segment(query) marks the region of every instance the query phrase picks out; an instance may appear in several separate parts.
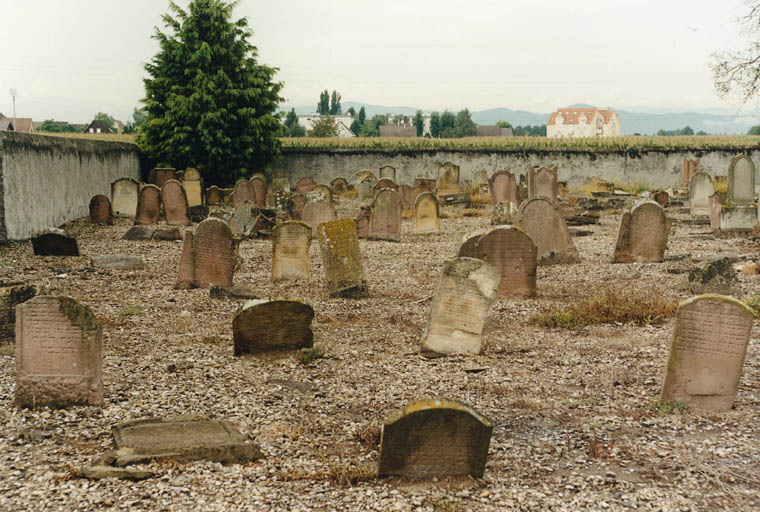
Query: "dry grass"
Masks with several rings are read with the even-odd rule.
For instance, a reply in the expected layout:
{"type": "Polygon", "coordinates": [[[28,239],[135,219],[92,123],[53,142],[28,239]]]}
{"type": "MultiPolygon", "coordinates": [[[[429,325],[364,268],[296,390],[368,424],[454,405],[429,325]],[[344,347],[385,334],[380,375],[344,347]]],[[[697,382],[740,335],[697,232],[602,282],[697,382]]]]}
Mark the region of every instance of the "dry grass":
{"type": "Polygon", "coordinates": [[[647,292],[638,291],[628,293],[616,290],[607,290],[602,294],[582,301],[572,305],[566,309],[555,308],[547,312],[535,315],[531,319],[531,323],[548,328],[560,328],[571,329],[590,325],[609,324],[620,324],[633,323],[640,326],[660,323],[669,318],[674,316],[677,310],[678,303],[677,299],[670,299],[655,291],[647,292]]]}
{"type": "Polygon", "coordinates": [[[489,205],[493,204],[490,194],[479,190],[476,190],[469,193],[470,204],[489,205]]]}
{"type": "Polygon", "coordinates": [[[79,138],[84,139],[117,142],[122,142],[136,144],[136,134],[93,134],[77,132],[54,132],[36,132],[37,135],[62,137],[71,138],[79,138]]]}

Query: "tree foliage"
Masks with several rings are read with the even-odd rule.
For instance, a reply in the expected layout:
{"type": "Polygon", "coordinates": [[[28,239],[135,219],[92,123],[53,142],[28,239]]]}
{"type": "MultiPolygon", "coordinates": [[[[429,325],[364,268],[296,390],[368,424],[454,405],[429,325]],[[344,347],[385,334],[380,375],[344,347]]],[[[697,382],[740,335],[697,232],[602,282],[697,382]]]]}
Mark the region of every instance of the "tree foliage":
{"type": "Polygon", "coordinates": [[[416,129],[416,133],[419,138],[423,135],[424,127],[424,120],[423,115],[421,110],[417,110],[414,119],[414,124],[416,129]]]}
{"type": "Polygon", "coordinates": [[[106,113],[102,112],[98,112],[98,113],[94,115],[94,120],[99,120],[103,121],[107,124],[109,128],[114,129],[115,125],[115,120],[113,117],[106,113]]]}
{"type": "Polygon", "coordinates": [[[511,123],[501,120],[496,123],[500,128],[512,128],[512,127],[511,123]]]}
{"type": "Polygon", "coordinates": [[[285,130],[285,135],[292,137],[300,137],[306,135],[306,131],[304,127],[299,124],[298,117],[294,109],[290,109],[292,110],[288,113],[284,122],[285,130]]]}
{"type": "Polygon", "coordinates": [[[179,168],[194,167],[204,172],[208,184],[226,185],[249,173],[246,169],[263,170],[279,153],[280,121],[274,116],[280,97],[281,83],[272,81],[277,69],[257,62],[258,50],[249,40],[252,35],[246,19],[231,20],[232,12],[236,4],[218,0],[192,0],[186,11],[170,1],[170,12],[162,17],[167,33],[156,28],[154,37],[159,43],[160,50],[145,67],[149,77],[144,80],[146,95],[143,100],[146,115],[138,140],[142,149],[151,157],[179,168]]]}
{"type": "Polygon", "coordinates": [[[338,137],[338,128],[333,123],[332,119],[328,116],[322,116],[319,120],[315,121],[312,126],[312,129],[307,132],[310,137],[338,137]]]}
{"type": "Polygon", "coordinates": [[[339,115],[342,113],[342,109],[340,101],[341,101],[341,95],[335,90],[333,90],[330,101],[329,115],[339,115]]]}
{"type": "Polygon", "coordinates": [[[656,136],[669,136],[690,135],[694,135],[694,132],[692,128],[686,125],[683,129],[669,130],[659,129],[656,136]]]}
{"type": "MultiPolygon", "coordinates": [[[[46,120],[35,130],[40,132],[61,133],[71,133],[79,131],[72,125],[67,122],[57,122],[53,120],[46,120]]],[[[2,118],[1,114],[0,118],[2,118]]]]}
{"type": "Polygon", "coordinates": [[[544,124],[540,125],[530,126],[532,125],[519,126],[519,125],[513,128],[513,136],[546,136],[546,125],[544,124]]]}
{"type": "Polygon", "coordinates": [[[436,112],[431,113],[430,129],[432,137],[436,138],[440,136],[442,131],[441,122],[441,118],[440,113],[436,112]]]}
{"type": "Polygon", "coordinates": [[[356,112],[354,108],[355,107],[349,107],[349,109],[347,109],[346,114],[353,116],[351,117],[356,117],[356,112]]]}
{"type": "Polygon", "coordinates": [[[134,133],[138,131],[145,120],[146,115],[143,109],[134,108],[131,118],[126,124],[124,128],[124,133],[134,133]]]}
{"type": "Polygon", "coordinates": [[[760,125],[755,125],[748,130],[747,134],[750,135],[760,135],[760,125]]]}
{"type": "Polygon", "coordinates": [[[736,96],[744,102],[757,95],[760,90],[760,0],[748,0],[748,12],[738,20],[743,30],[750,38],[748,47],[739,51],[721,51],[713,54],[710,66],[716,92],[722,98],[736,96]]]}
{"type": "Polygon", "coordinates": [[[317,105],[317,112],[321,115],[328,115],[330,112],[330,95],[327,89],[326,89],[320,93],[320,97],[319,101],[317,105]]]}
{"type": "Polygon", "coordinates": [[[362,106],[359,111],[358,116],[358,120],[360,124],[364,124],[364,123],[366,120],[366,111],[364,107],[362,106]]]}

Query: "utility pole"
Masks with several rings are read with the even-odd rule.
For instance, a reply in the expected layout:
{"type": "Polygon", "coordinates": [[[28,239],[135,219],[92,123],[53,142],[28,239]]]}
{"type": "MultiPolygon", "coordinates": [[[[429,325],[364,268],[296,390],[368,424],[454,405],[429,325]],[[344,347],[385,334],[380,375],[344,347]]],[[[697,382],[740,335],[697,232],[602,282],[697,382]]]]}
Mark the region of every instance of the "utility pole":
{"type": "Polygon", "coordinates": [[[16,101],[17,91],[14,87],[10,89],[10,94],[12,98],[13,108],[13,126],[15,132],[17,130],[16,123],[16,110],[15,105],[16,101]]]}

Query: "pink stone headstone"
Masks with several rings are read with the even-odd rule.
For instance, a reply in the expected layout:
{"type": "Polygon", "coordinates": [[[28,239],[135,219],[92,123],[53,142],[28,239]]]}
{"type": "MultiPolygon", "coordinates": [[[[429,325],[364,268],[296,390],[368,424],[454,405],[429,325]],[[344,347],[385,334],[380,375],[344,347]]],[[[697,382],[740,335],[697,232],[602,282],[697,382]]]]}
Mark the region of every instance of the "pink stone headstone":
{"type": "Polygon", "coordinates": [[[164,209],[164,214],[167,224],[172,225],[181,225],[186,226],[191,224],[187,199],[184,189],[178,181],[174,180],[170,180],[165,182],[161,189],[161,198],[164,209]]]}
{"type": "Polygon", "coordinates": [[[90,221],[95,224],[104,224],[113,225],[113,214],[110,200],[105,195],[96,195],[91,200],[89,204],[90,221]]]}
{"type": "Polygon", "coordinates": [[[161,197],[159,188],[154,185],[147,185],[139,192],[137,208],[135,219],[135,224],[152,225],[158,223],[160,213],[161,197]]]}

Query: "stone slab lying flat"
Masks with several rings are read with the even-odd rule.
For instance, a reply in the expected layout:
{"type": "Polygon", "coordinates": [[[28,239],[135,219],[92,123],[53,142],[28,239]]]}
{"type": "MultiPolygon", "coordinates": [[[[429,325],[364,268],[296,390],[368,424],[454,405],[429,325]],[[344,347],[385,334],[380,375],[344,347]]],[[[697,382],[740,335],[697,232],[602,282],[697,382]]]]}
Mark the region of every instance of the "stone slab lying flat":
{"type": "Polygon", "coordinates": [[[139,257],[120,254],[93,256],[91,256],[91,265],[96,268],[115,270],[139,270],[144,268],[143,262],[139,257]]]}
{"type": "Polygon", "coordinates": [[[84,468],[78,472],[78,477],[89,479],[101,479],[112,478],[134,480],[142,480],[154,477],[153,471],[140,470],[125,468],[121,468],[110,466],[89,466],[91,467],[84,468]]]}
{"type": "MultiPolygon", "coordinates": [[[[112,431],[118,454],[131,454],[140,457],[122,457],[122,464],[135,463],[150,458],[165,459],[169,458],[181,462],[189,462],[199,460],[207,460],[225,463],[239,463],[258,460],[261,456],[260,447],[252,442],[247,442],[247,438],[237,430],[228,421],[199,417],[153,418],[133,421],[113,426],[112,431]]],[[[121,465],[117,457],[117,465],[121,465]]]]}

